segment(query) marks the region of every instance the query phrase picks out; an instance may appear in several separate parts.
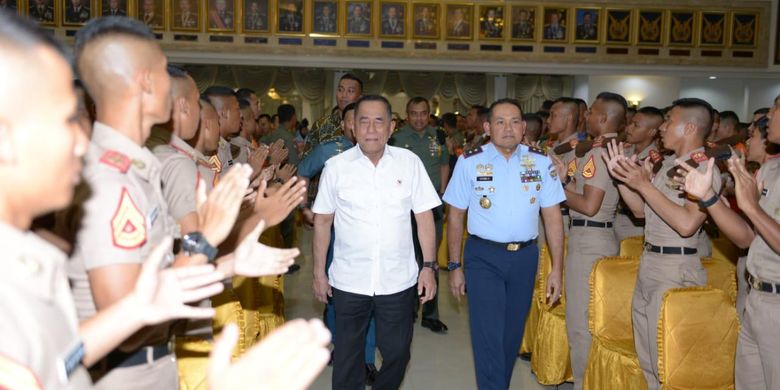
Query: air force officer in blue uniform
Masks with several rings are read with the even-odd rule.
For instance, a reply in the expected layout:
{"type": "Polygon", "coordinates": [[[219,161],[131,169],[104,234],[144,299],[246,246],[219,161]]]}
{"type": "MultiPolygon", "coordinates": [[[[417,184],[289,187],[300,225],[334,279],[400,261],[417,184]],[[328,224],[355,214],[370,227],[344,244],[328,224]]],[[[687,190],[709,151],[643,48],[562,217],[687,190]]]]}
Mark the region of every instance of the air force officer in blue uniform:
{"type": "Polygon", "coordinates": [[[519,104],[513,99],[501,99],[491,105],[487,122],[483,125],[492,142],[468,151],[458,160],[443,199],[450,206],[447,232],[449,253],[450,289],[458,299],[468,291],[471,337],[478,388],[482,390],[508,389],[515,361],[522,337],[525,319],[531,303],[539,251],[536,244],[540,209],[553,264],[552,270],[546,283],[548,301],[551,305],[560,298],[562,283],[563,233],[559,203],[566,199],[553,163],[542,151],[520,144],[526,127],[519,104]],[[465,245],[465,279],[460,257],[465,214],[468,213],[468,238],[465,245]]]}

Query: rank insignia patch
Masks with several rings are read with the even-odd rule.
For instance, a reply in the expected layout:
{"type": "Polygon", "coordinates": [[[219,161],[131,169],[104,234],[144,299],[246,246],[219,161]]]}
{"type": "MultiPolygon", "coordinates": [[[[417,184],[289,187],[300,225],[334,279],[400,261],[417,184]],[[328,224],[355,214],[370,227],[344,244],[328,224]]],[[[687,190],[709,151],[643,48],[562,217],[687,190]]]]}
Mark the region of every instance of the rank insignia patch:
{"type": "Polygon", "coordinates": [[[594,177],[596,173],[596,168],[593,155],[591,155],[587,162],[583,167],[582,172],[582,176],[585,178],[589,179],[594,177]]]}
{"type": "Polygon", "coordinates": [[[125,249],[131,249],[138,248],[146,242],[147,236],[145,218],[139,210],[128,193],[126,188],[123,188],[118,206],[111,221],[113,243],[117,247],[125,249]]]}
{"type": "Polygon", "coordinates": [[[572,159],[569,163],[567,167],[567,176],[572,177],[575,175],[577,168],[576,159],[572,159]]]}

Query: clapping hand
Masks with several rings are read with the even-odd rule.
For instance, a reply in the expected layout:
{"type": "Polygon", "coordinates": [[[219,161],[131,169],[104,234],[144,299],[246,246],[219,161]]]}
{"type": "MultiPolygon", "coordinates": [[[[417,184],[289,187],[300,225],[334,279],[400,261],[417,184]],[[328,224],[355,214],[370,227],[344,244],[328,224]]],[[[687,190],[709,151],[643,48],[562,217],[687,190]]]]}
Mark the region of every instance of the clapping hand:
{"type": "Polygon", "coordinates": [[[759,200],[764,187],[764,182],[757,182],[756,178],[748,172],[745,163],[744,158],[735,155],[728,159],[728,169],[734,178],[735,184],[735,191],[738,207],[743,210],[748,211],[753,211],[760,207],[759,200]]]}
{"type": "Polygon", "coordinates": [[[674,160],[679,167],[678,172],[682,176],[675,176],[674,181],[683,186],[685,192],[700,199],[706,200],[711,198],[715,193],[712,188],[714,158],[710,158],[707,164],[706,172],[703,173],[680,159],[674,160]]]}
{"type": "Polygon", "coordinates": [[[234,253],[234,272],[238,275],[250,277],[255,277],[284,274],[294,262],[294,258],[298,256],[300,252],[297,248],[289,249],[280,249],[267,246],[258,242],[259,237],[265,227],[265,222],[261,220],[250,234],[243,239],[234,253]]]}
{"type": "Polygon", "coordinates": [[[283,140],[279,139],[270,146],[270,164],[274,165],[278,165],[282,163],[288,156],[289,152],[285,147],[283,140]]]}
{"type": "Polygon", "coordinates": [[[607,144],[607,152],[602,151],[602,157],[606,163],[611,176],[615,179],[623,183],[632,189],[637,190],[644,184],[650,183],[652,176],[652,162],[647,158],[641,166],[637,161],[637,157],[633,156],[630,158],[626,158],[623,143],[618,144],[614,139],[607,144]]]}
{"type": "Polygon", "coordinates": [[[283,182],[287,182],[294,175],[297,168],[294,166],[290,164],[285,164],[285,165],[278,170],[277,170],[276,174],[276,178],[280,179],[283,182]]]}
{"type": "Polygon", "coordinates": [[[248,165],[242,164],[234,165],[206,198],[205,184],[201,181],[198,187],[198,225],[204,236],[211,245],[217,246],[223,242],[230,232],[235,223],[243,200],[248,188],[251,169],[248,165]]]}
{"type": "Polygon", "coordinates": [[[306,180],[300,180],[296,177],[293,177],[271,194],[266,197],[267,182],[263,181],[258,189],[258,195],[255,204],[255,212],[260,214],[263,220],[265,220],[268,226],[275,226],[287,217],[293,209],[299,205],[304,200],[304,196],[306,192],[306,180]]]}
{"type": "Polygon", "coordinates": [[[259,147],[252,152],[249,157],[248,162],[254,172],[258,174],[262,170],[266,160],[269,154],[269,148],[261,145],[261,147],[259,147]]]}

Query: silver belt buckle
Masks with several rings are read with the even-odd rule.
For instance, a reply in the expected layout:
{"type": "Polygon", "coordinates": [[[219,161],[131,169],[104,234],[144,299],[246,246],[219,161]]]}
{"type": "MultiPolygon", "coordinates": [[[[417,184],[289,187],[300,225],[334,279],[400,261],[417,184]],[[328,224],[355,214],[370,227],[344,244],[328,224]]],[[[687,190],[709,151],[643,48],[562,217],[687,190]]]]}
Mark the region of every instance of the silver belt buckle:
{"type": "Polygon", "coordinates": [[[761,285],[761,281],[758,279],[752,276],[751,277],[751,285],[754,289],[759,290],[760,290],[761,285]]]}
{"type": "Polygon", "coordinates": [[[520,246],[518,243],[508,243],[506,247],[507,251],[512,251],[510,252],[518,251],[520,246]]]}

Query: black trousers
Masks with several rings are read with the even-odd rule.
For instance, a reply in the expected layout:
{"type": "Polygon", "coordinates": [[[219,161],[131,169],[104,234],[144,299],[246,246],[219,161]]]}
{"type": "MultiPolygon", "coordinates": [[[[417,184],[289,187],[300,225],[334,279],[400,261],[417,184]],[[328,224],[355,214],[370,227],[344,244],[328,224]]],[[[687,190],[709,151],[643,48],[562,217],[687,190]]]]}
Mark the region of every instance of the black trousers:
{"type": "MultiPolygon", "coordinates": [[[[425,260],[438,262],[438,250],[442,240],[443,234],[444,206],[442,205],[432,209],[435,228],[435,244],[436,246],[433,259],[423,259],[422,249],[418,237],[416,221],[412,212],[412,230],[415,255],[418,265],[421,269],[425,260]]],[[[422,318],[428,320],[439,320],[438,299],[438,288],[437,293],[433,299],[423,304],[422,314],[422,318]]],[[[438,287],[439,284],[439,275],[437,271],[435,274],[435,280],[438,287]]],[[[416,301],[415,312],[419,309],[419,301],[416,301]]]]}
{"type": "Polygon", "coordinates": [[[336,317],[336,334],[333,364],[332,389],[341,390],[363,390],[365,386],[365,347],[366,333],[372,312],[376,325],[376,343],[382,357],[381,368],[373,386],[373,390],[397,390],[402,383],[410,357],[410,349],[413,333],[413,312],[416,299],[416,286],[395,294],[371,296],[350,293],[333,288],[333,295],[336,317]]]}

